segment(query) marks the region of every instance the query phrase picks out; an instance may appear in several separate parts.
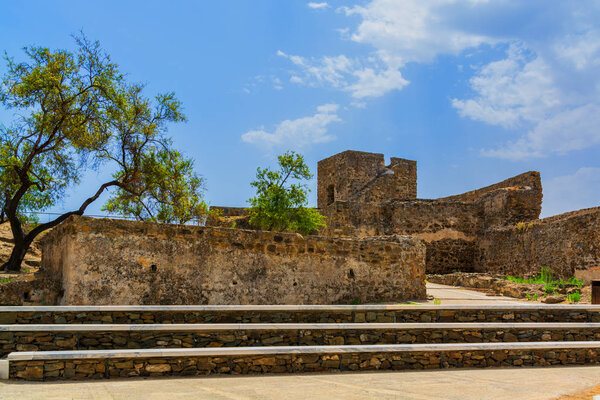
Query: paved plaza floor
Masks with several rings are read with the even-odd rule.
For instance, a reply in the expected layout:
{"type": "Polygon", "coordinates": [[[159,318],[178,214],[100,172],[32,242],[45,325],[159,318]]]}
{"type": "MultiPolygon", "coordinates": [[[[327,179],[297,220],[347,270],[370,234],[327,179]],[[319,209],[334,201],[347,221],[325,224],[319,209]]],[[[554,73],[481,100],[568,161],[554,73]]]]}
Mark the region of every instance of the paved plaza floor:
{"type": "Polygon", "coordinates": [[[318,399],[343,399],[472,400],[548,400],[594,386],[600,381],[600,367],[584,367],[501,369],[451,370],[357,373],[214,377],[136,379],[101,381],[42,383],[0,381],[0,398],[4,400],[17,400],[33,399],[56,400],[72,399],[77,400],[135,400],[226,399],[230,400],[271,399],[275,400],[318,399]]]}

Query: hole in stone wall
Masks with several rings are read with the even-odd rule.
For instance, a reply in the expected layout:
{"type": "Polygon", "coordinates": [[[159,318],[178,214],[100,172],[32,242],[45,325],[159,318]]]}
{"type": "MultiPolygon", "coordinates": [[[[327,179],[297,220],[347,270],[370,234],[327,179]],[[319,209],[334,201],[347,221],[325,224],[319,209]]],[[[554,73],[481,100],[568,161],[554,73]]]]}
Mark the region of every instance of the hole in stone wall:
{"type": "Polygon", "coordinates": [[[355,278],[355,274],[353,270],[354,269],[350,269],[348,272],[348,278],[353,279],[355,278]]]}
{"type": "Polygon", "coordinates": [[[156,264],[152,264],[150,267],[151,272],[156,272],[157,270],[157,266],[156,264]]]}
{"type": "Polygon", "coordinates": [[[237,281],[233,280],[232,283],[233,285],[237,285],[237,281]]]}
{"type": "Polygon", "coordinates": [[[335,185],[332,184],[327,187],[327,204],[333,204],[335,201],[335,185]]]}
{"type": "Polygon", "coordinates": [[[297,282],[295,282],[294,281],[293,286],[297,286],[297,282]]]}
{"type": "Polygon", "coordinates": [[[30,299],[31,294],[30,291],[26,291],[23,293],[23,297],[25,301],[29,301],[30,299]]]}

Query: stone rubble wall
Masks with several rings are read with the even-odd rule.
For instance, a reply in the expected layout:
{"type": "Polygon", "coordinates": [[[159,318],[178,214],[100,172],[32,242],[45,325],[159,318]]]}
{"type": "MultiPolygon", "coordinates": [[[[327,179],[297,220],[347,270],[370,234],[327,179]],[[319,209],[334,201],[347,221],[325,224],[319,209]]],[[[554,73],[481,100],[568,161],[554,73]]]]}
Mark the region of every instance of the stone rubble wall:
{"type": "Polygon", "coordinates": [[[460,194],[441,198],[438,200],[453,200],[472,203],[477,202],[483,198],[489,193],[501,189],[510,188],[531,190],[539,196],[539,204],[541,208],[542,187],[540,174],[536,171],[529,171],[516,176],[515,176],[494,184],[485,187],[460,194]]]}
{"type": "Polygon", "coordinates": [[[419,199],[402,200],[389,197],[377,199],[377,202],[355,201],[337,201],[319,210],[327,219],[327,228],[321,233],[335,237],[351,237],[382,236],[398,234],[415,236],[424,240],[427,248],[426,273],[450,273],[456,271],[471,272],[484,266],[481,262],[480,240],[488,230],[503,226],[514,226],[519,223],[537,220],[541,211],[541,201],[542,197],[540,175],[536,172],[528,172],[487,187],[460,195],[433,200],[419,199]]]}
{"type": "Polygon", "coordinates": [[[199,357],[112,359],[88,359],[61,361],[11,361],[9,373],[11,379],[41,380],[120,378],[140,376],[178,376],[193,375],[285,373],[388,370],[413,370],[480,367],[542,367],[562,365],[600,364],[600,350],[592,348],[584,349],[522,350],[466,351],[462,350],[441,352],[385,352],[375,353],[359,352],[355,353],[305,354],[282,354],[272,355],[199,357]]]}
{"type": "Polygon", "coordinates": [[[382,301],[393,302],[425,298],[425,247],[420,239],[397,236],[382,238],[338,238],[224,228],[168,225],[119,220],[104,220],[81,217],[72,217],[44,237],[42,268],[49,273],[59,277],[64,291],[61,304],[82,305],[127,304],[349,304],[355,301],[368,302],[382,301]]]}
{"type": "Polygon", "coordinates": [[[575,275],[588,281],[593,278],[600,279],[600,207],[564,214],[524,224],[490,229],[485,234],[478,242],[481,249],[481,258],[477,267],[478,271],[504,275],[508,274],[516,276],[528,276],[538,274],[542,267],[550,269],[557,278],[568,278],[575,275]]]}
{"type": "Polygon", "coordinates": [[[47,331],[25,332],[0,332],[0,357],[4,357],[9,353],[17,351],[53,351],[76,350],[177,348],[239,347],[256,346],[304,346],[327,345],[335,346],[348,345],[460,343],[575,341],[591,341],[600,340],[600,328],[519,328],[487,328],[483,327],[461,328],[441,328],[408,329],[317,329],[253,330],[236,329],[225,331],[221,330],[211,331],[204,330],[179,332],[175,331],[124,331],[70,332],[47,331]]]}
{"type": "Polygon", "coordinates": [[[254,311],[135,311],[128,312],[124,311],[0,311],[0,324],[113,324],[216,323],[364,323],[453,322],[600,322],[600,310],[572,306],[568,308],[541,306],[522,309],[454,309],[421,309],[381,310],[366,311],[362,310],[332,311],[254,311]]]}
{"type": "Polygon", "coordinates": [[[386,199],[415,199],[417,194],[417,172],[416,161],[395,158],[391,158],[391,164],[386,166],[383,154],[354,151],[344,151],[318,162],[317,173],[318,182],[317,195],[319,208],[324,208],[331,203],[331,193],[334,201],[346,201],[350,200],[365,202],[380,201],[386,199]],[[334,187],[333,193],[328,192],[334,187]]]}

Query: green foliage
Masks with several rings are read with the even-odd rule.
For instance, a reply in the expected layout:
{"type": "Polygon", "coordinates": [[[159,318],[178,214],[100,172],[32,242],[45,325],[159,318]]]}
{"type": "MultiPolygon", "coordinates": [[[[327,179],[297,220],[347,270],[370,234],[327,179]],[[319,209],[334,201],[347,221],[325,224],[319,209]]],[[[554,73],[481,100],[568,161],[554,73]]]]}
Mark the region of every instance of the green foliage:
{"type": "Polygon", "coordinates": [[[583,281],[576,278],[572,277],[566,280],[560,279],[554,279],[553,274],[549,268],[543,267],[542,268],[539,274],[533,277],[529,278],[520,277],[516,277],[508,275],[505,279],[511,281],[522,284],[544,284],[548,292],[554,292],[558,286],[562,288],[568,286],[576,286],[580,289],[583,285],[583,281]]]}
{"type": "Polygon", "coordinates": [[[544,286],[544,292],[548,295],[552,294],[555,292],[556,288],[552,283],[546,283],[544,286]]]}
{"type": "Polygon", "coordinates": [[[581,299],[581,294],[578,290],[572,293],[568,294],[567,293],[566,299],[568,303],[576,303],[580,301],[581,299]]]}
{"type": "Polygon", "coordinates": [[[0,83],[0,103],[16,117],[9,125],[0,125],[0,198],[2,209],[0,217],[10,220],[15,242],[12,258],[4,267],[13,268],[22,261],[23,247],[29,246],[35,236],[61,222],[71,215],[79,215],[106,190],[117,189],[104,208],[137,218],[166,222],[184,222],[208,212],[208,208],[201,198],[202,180],[193,173],[191,162],[172,149],[172,142],[166,135],[167,123],[185,121],[180,103],[172,93],[159,94],[153,99],[143,96],[143,85],[129,83],[97,42],[91,42],[82,35],[76,38],[77,53],[40,47],[25,47],[26,61],[19,63],[6,56],[7,70],[0,83]],[[100,185],[78,208],[36,227],[25,235],[22,226],[28,212],[43,211],[63,198],[66,190],[78,184],[88,170],[113,170],[113,179],[100,185]]]}
{"type": "Polygon", "coordinates": [[[442,303],[440,299],[436,298],[434,298],[433,303],[435,305],[441,305],[442,303]]]}
{"type": "Polygon", "coordinates": [[[312,178],[309,168],[305,163],[302,155],[291,152],[278,156],[279,169],[275,172],[267,168],[257,168],[256,180],[250,184],[256,189],[256,196],[250,199],[249,220],[250,224],[264,230],[289,231],[307,234],[317,231],[326,226],[325,219],[317,210],[310,208],[304,208],[307,204],[307,195],[309,191],[306,185],[298,182],[312,178]],[[297,182],[290,183],[291,179],[297,182]]]}
{"type": "MultiPolygon", "coordinates": [[[[116,191],[103,207],[103,210],[124,215],[132,215],[137,219],[157,222],[182,224],[192,220],[203,222],[205,218],[211,214],[208,206],[202,199],[204,181],[194,173],[192,160],[183,158],[179,152],[161,150],[157,152],[152,151],[142,155],[140,173],[131,180],[127,189],[118,187],[116,191]]],[[[113,176],[119,180],[121,171],[113,176]]]]}
{"type": "Polygon", "coordinates": [[[539,296],[537,293],[533,295],[527,294],[527,296],[526,296],[529,301],[537,301],[539,297],[539,296]]]}
{"type": "MultiPolygon", "coordinates": [[[[560,288],[564,288],[568,286],[575,286],[579,288],[583,287],[583,281],[573,277],[566,280],[560,279],[554,279],[552,272],[546,267],[543,266],[539,274],[531,278],[516,277],[508,275],[505,279],[507,280],[522,284],[544,284],[543,290],[546,295],[550,295],[556,292],[560,288]]],[[[538,296],[536,293],[533,298],[529,295],[526,296],[530,300],[537,300],[538,296]]],[[[569,296],[567,296],[567,300],[569,300],[569,296]]]]}

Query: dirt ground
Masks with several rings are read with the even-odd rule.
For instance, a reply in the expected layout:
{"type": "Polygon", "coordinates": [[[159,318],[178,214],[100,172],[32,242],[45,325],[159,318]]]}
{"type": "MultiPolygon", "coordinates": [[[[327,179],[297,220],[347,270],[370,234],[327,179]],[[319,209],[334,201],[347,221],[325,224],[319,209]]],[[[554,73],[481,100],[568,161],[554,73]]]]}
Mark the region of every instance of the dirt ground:
{"type": "MultiPolygon", "coordinates": [[[[600,395],[600,385],[593,388],[585,390],[571,394],[556,398],[556,400],[590,400],[592,399],[594,395],[600,395]]],[[[600,380],[600,375],[599,378],[599,382],[600,380]]]]}
{"type": "MultiPolygon", "coordinates": [[[[33,279],[33,275],[38,269],[41,264],[41,250],[39,247],[37,239],[28,252],[22,265],[21,273],[12,273],[0,272],[0,284],[2,283],[25,280],[29,280],[33,279]]],[[[9,259],[14,243],[12,233],[8,222],[0,224],[0,265],[7,261],[9,259]]]]}

